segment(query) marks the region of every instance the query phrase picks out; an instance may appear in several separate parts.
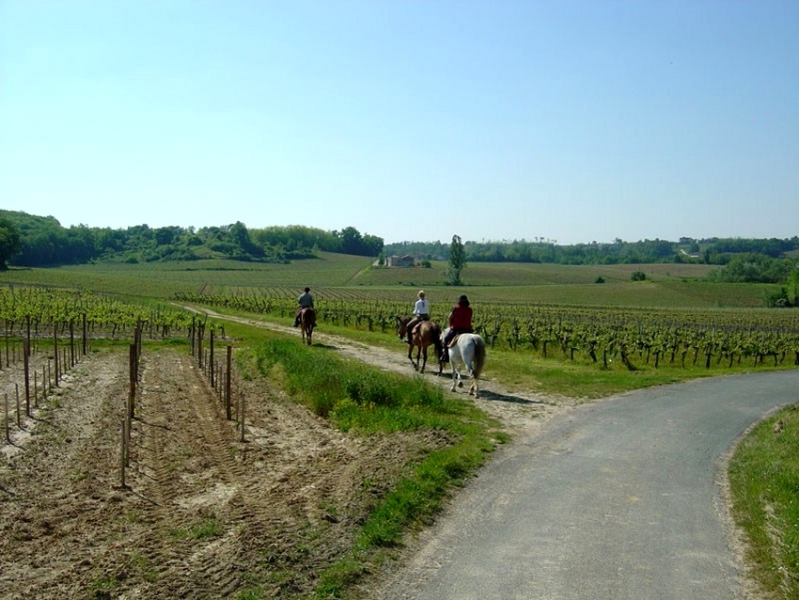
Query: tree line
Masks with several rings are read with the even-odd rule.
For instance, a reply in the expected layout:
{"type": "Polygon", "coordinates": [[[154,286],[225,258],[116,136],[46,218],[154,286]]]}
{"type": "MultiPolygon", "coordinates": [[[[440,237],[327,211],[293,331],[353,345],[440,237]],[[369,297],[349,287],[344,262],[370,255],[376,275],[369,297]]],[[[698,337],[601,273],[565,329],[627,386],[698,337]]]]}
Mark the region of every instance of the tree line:
{"type": "MultiPolygon", "coordinates": [[[[466,259],[470,262],[504,262],[547,263],[577,265],[607,264],[697,263],[724,266],[735,256],[742,254],[756,254],[775,259],[785,258],[788,253],[799,249],[799,236],[788,239],[760,239],[714,238],[701,239],[681,238],[676,242],[657,239],[628,242],[618,239],[610,243],[593,242],[570,245],[560,245],[548,240],[528,241],[524,240],[479,242],[467,241],[463,244],[466,259]]],[[[405,242],[386,244],[383,250],[386,255],[411,255],[420,260],[449,260],[450,244],[439,242],[405,242]]]]}
{"type": "Polygon", "coordinates": [[[99,260],[134,263],[143,262],[224,258],[243,261],[280,262],[315,257],[315,252],[323,251],[364,256],[378,256],[383,248],[383,238],[362,233],[352,226],[339,231],[329,231],[303,226],[271,227],[249,230],[243,223],[199,228],[171,226],[152,228],[145,224],[118,229],[89,227],[84,225],[64,227],[53,216],[41,217],[17,211],[0,210],[0,268],[11,266],[39,267],[86,263],[99,260]]]}

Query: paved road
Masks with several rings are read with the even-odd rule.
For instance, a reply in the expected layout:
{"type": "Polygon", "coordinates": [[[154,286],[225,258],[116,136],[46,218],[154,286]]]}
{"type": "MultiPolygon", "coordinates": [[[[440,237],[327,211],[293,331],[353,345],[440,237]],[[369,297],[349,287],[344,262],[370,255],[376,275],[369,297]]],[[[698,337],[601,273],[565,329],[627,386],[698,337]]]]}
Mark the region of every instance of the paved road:
{"type": "Polygon", "coordinates": [[[631,393],[581,408],[549,423],[543,432],[528,440],[519,440],[499,451],[495,459],[459,496],[405,568],[395,574],[380,595],[381,599],[458,600],[540,599],[553,600],[729,600],[741,597],[742,590],[735,564],[726,511],[720,486],[723,458],[739,435],[751,424],[776,407],[798,401],[799,371],[715,378],[631,393]]]}

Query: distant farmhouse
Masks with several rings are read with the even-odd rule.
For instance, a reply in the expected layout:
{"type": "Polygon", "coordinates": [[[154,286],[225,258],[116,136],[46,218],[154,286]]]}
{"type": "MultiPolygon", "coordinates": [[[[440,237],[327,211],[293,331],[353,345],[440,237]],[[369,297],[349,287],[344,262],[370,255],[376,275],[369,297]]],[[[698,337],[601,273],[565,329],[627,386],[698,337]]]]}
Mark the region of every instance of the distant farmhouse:
{"type": "Polygon", "coordinates": [[[415,266],[415,260],[413,256],[409,255],[403,256],[390,256],[386,258],[386,267],[411,267],[415,266]]]}

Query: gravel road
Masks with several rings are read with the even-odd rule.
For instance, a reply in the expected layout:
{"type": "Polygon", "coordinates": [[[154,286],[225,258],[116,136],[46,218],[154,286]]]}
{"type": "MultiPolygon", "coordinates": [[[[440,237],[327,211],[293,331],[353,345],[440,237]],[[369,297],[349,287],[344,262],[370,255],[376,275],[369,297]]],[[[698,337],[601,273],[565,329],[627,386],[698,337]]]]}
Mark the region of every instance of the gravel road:
{"type": "Polygon", "coordinates": [[[757,597],[745,579],[739,537],[731,526],[725,494],[725,460],[736,439],[752,424],[774,408],[797,402],[799,371],[716,378],[634,392],[575,409],[552,419],[543,430],[502,448],[487,467],[460,493],[435,527],[421,534],[418,545],[403,567],[391,573],[373,597],[387,600],[412,599],[639,600],[643,599],[726,600],[757,597]]]}

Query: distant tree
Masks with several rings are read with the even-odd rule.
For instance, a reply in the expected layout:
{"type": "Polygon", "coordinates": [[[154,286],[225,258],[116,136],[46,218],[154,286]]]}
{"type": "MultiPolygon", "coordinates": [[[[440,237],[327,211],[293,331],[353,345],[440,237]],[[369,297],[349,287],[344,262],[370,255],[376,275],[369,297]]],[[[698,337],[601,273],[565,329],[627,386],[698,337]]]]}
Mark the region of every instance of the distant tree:
{"type": "Polygon", "coordinates": [[[631,280],[634,281],[642,281],[646,280],[646,276],[644,272],[639,270],[640,271],[634,271],[631,275],[631,280]]]}
{"type": "Polygon", "coordinates": [[[447,272],[450,284],[457,286],[462,284],[461,277],[461,273],[467,262],[465,249],[460,237],[457,235],[453,235],[449,253],[449,266],[447,272]]]}
{"type": "Polygon", "coordinates": [[[4,218],[0,218],[0,271],[8,270],[7,261],[21,251],[20,235],[16,228],[9,219],[4,218]]]}
{"type": "Polygon", "coordinates": [[[799,262],[795,262],[790,272],[787,282],[791,292],[792,297],[791,300],[792,304],[795,306],[799,305],[799,262]]]}

